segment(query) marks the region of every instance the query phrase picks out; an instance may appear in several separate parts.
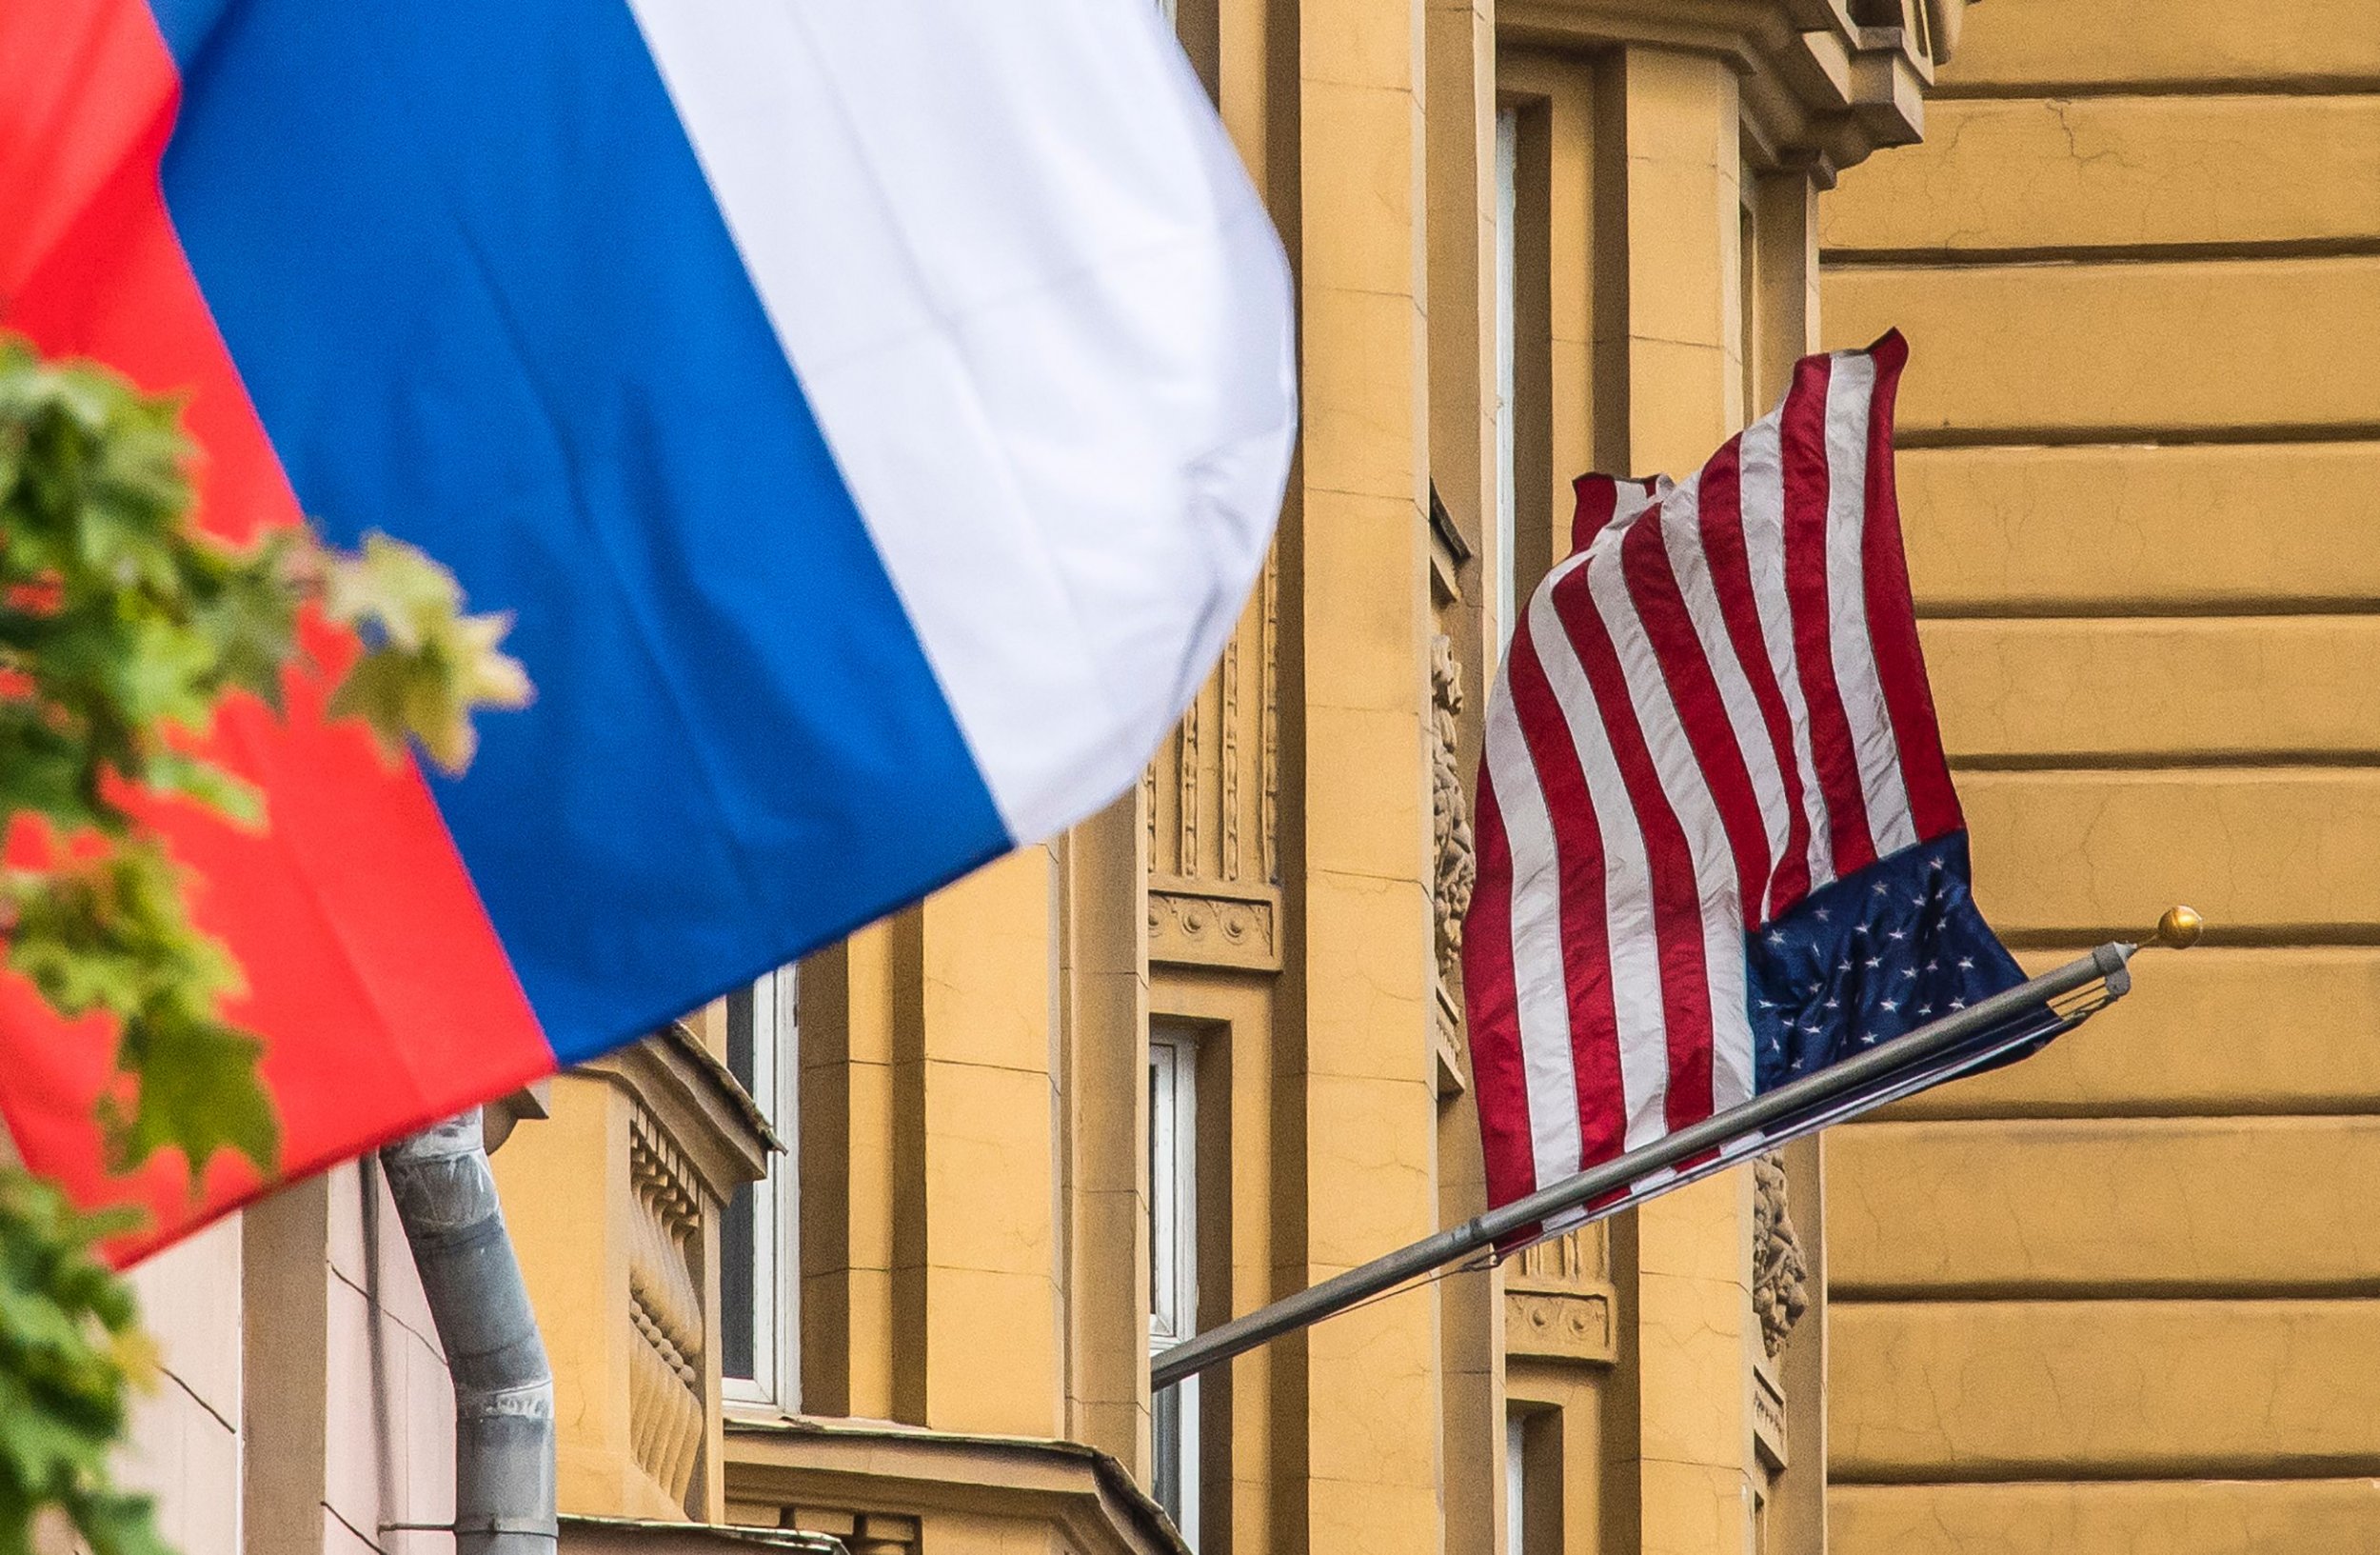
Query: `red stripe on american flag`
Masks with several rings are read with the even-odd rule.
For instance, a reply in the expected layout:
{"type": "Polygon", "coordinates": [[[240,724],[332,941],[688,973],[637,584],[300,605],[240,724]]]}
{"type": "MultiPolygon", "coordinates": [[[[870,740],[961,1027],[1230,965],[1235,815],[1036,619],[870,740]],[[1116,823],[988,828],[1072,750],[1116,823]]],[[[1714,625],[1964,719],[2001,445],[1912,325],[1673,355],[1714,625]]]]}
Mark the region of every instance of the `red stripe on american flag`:
{"type": "Polygon", "coordinates": [[[1623,1147],[1627,1123],[1607,917],[1607,875],[1602,838],[1576,744],[1525,623],[1513,638],[1507,677],[1514,707],[1552,821],[1558,869],[1563,968],[1580,1125],[1581,1164],[1609,1159],[1623,1147]]]}
{"type": "Polygon", "coordinates": [[[1556,585],[1553,597],[1560,622],[1593,690],[1609,741],[1610,750],[1641,832],[1648,864],[1669,1058],[1664,1114],[1672,1129],[1708,1115],[1712,1106],[1712,1015],[1695,864],[1686,834],[1667,797],[1630,698],[1615,645],[1591,590],[1587,568],[1581,567],[1556,585]]]}
{"type": "Polygon", "coordinates": [[[1893,437],[1895,393],[1907,358],[1906,342],[1894,330],[1871,347],[1876,371],[1870,406],[1863,554],[1869,633],[1874,643],[1878,677],[1899,753],[1900,767],[1918,839],[1931,840],[1964,827],[1963,814],[1950,777],[1918,639],[1896,497],[1893,437]]]}
{"type": "Polygon", "coordinates": [[[1464,1001],[1471,1010],[1471,1085],[1478,1095],[1480,1144],[1485,1149],[1490,1203],[1509,1203],[1537,1189],[1537,1156],[1528,1134],[1528,1077],[1521,1065],[1521,1008],[1514,989],[1512,963],[1512,839],[1504,835],[1504,816],[1495,802],[1495,784],[1480,770],[1478,815],[1481,889],[1471,900],[1471,913],[1464,921],[1464,1001]]]}
{"type": "Polygon", "coordinates": [[[1611,521],[1616,512],[1618,482],[1613,477],[1593,473],[1580,476],[1574,482],[1576,500],[1572,531],[1572,554],[1583,550],[1611,521]]]}
{"type": "Polygon", "coordinates": [[[1780,437],[1783,470],[1785,580],[1801,688],[1811,724],[1811,748],[1829,818],[1835,872],[1838,879],[1876,860],[1852,731],[1834,668],[1827,569],[1828,479],[1825,412],[1831,360],[1815,355],[1800,361],[1782,410],[1780,437]]]}
{"type": "Polygon", "coordinates": [[[1461,966],[1471,1027],[1473,1081],[1481,1123],[1485,1170],[1490,1202],[1504,1203],[1526,1195],[1537,1186],[1525,1073],[1520,1047],[1512,927],[1513,863],[1510,845],[1491,780],[1483,769],[1478,787],[1477,831],[1481,889],[1475,893],[1465,925],[1461,966]]]}
{"type": "MultiPolygon", "coordinates": [[[[1790,717],[1762,637],[1744,539],[1740,505],[1739,439],[1731,439],[1706,467],[1700,482],[1699,533],[1727,635],[1759,708],[1786,798],[1790,837],[1781,854],[1774,860],[1765,896],[1769,916],[1782,912],[1808,894],[1811,885],[1809,866],[1810,826],[1790,717]]],[[[1747,912],[1758,910],[1760,897],[1747,890],[1747,912]]]]}
{"type": "Polygon", "coordinates": [[[1600,474],[1592,473],[1577,477],[1573,486],[1577,496],[1572,531],[1572,555],[1585,549],[1599,533],[1616,521],[1632,515],[1649,505],[1658,490],[1659,477],[1622,480],[1600,474]]]}
{"type": "Polygon", "coordinates": [[[1735,862],[1746,928],[1758,923],[1770,864],[1766,826],[1746,763],[1671,564],[1657,515],[1647,515],[1623,537],[1620,548],[1623,575],[1696,762],[1705,780],[1735,862]]]}

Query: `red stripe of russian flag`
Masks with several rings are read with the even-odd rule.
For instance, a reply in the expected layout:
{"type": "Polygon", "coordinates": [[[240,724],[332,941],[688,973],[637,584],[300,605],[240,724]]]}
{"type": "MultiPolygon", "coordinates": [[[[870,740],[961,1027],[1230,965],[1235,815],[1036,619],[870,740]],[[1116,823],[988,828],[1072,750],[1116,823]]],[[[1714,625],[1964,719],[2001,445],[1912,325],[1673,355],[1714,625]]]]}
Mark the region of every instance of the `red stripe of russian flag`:
{"type": "MultiPolygon", "coordinates": [[[[208,750],[266,792],[270,830],[248,835],[182,805],[145,805],[142,815],[192,872],[197,921],[230,945],[249,986],[225,1013],[266,1040],[263,1072],[284,1125],[283,1171],[301,1176],[550,1070],[554,1061],[417,768],[384,765],[360,727],[327,725],[320,682],[293,676],[286,721],[246,699],[226,708],[208,750]]],[[[0,327],[24,333],[47,355],[94,357],[151,390],[187,395],[202,523],[228,538],[299,521],[298,508],[175,236],[157,173],[179,94],[172,61],[141,0],[48,0],[10,10],[0,47],[0,327]]],[[[61,1180],[80,1204],[139,1203],[151,1212],[151,1228],[117,1249],[128,1258],[235,1206],[265,1186],[245,1163],[219,1155],[193,1195],[179,1160],[158,1160],[129,1180],[108,1175],[92,1108],[112,1079],[112,1036],[97,1019],[65,1027],[13,976],[0,979],[0,1113],[28,1162],[61,1180]]],[[[348,663],[356,646],[318,620],[307,627],[307,648],[327,666],[348,663]]]]}

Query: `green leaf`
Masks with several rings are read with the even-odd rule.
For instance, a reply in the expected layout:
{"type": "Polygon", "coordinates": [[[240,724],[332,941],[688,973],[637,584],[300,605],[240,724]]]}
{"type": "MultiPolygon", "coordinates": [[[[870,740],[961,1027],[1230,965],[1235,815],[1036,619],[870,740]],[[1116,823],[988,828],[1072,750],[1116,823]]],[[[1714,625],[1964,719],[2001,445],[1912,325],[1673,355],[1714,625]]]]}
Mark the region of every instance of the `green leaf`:
{"type": "Polygon", "coordinates": [[[168,1555],[148,1499],[122,1491],[112,1482],[113,1450],[125,1430],[140,1347],[125,1341],[138,1330],[129,1286],[99,1261],[94,1250],[98,1238],[123,1228],[122,1219],[77,1216],[55,1188],[14,1167],[0,1168],[0,1551],[30,1551],[36,1524],[62,1525],[95,1555],[168,1555]]]}
{"type": "Polygon", "coordinates": [[[462,615],[462,591],[449,573],[411,547],[376,533],[367,536],[362,557],[332,561],[327,604],[332,614],[365,630],[367,648],[331,701],[333,715],[362,717],[392,753],[412,737],[438,766],[451,773],[466,769],[477,747],[472,716],[481,707],[518,708],[531,700],[532,688],[525,668],[499,647],[511,627],[508,614],[462,615]]]}
{"type": "Polygon", "coordinates": [[[150,757],[146,768],[147,786],[156,792],[179,795],[212,809],[237,825],[251,830],[262,828],[266,818],[262,790],[214,764],[168,749],[150,757]]]}
{"type": "Polygon", "coordinates": [[[192,1162],[206,1162],[219,1147],[236,1150],[268,1174],[273,1168],[280,1139],[278,1123],[256,1067],[262,1045],[253,1037],[213,1019],[196,1016],[171,1003],[163,1003],[126,1020],[120,1043],[120,1065],[139,1077],[129,1114],[112,1097],[102,1102],[103,1117],[109,1121],[114,1169],[129,1171],[161,1148],[179,1146],[192,1162]]]}
{"type": "Polygon", "coordinates": [[[0,879],[0,888],[17,917],[8,947],[8,965],[30,980],[52,1007],[69,1018],[103,1010],[128,1021],[170,1001],[188,1011],[210,1010],[215,1000],[239,987],[237,969],[221,945],[197,930],[188,917],[180,873],[153,843],[133,843],[46,873],[15,874],[0,879]]]}
{"type": "Polygon", "coordinates": [[[333,619],[351,625],[375,627],[401,649],[415,649],[444,623],[451,621],[463,608],[462,590],[451,574],[418,548],[375,531],[367,535],[360,555],[335,560],[329,571],[324,607],[333,619]]]}

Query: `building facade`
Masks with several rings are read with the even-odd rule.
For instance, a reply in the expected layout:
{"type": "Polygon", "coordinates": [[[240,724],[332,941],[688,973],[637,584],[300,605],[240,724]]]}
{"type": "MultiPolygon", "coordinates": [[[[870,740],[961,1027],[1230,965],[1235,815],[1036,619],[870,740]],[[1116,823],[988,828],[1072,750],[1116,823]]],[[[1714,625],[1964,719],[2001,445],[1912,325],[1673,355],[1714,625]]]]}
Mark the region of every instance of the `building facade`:
{"type": "Polygon", "coordinates": [[[2173,900],[2200,906],[2214,928],[2202,949],[2140,963],[2138,994],[2050,1052],[1828,1140],[1833,1537],[1841,1555],[2111,1550],[2311,1552],[2380,1548],[2380,1439],[2362,1402],[2380,1380],[2380,1217],[2374,1217],[2375,961],[2380,543],[2380,11],[2366,4],[1995,0],[1977,8],[1928,106],[1927,142],[1855,169],[1822,207],[1824,336],[1846,345],[1896,322],[1915,348],[1903,403],[1902,489],[1934,680],[1972,824],[1983,907],[2030,961],[2146,924],[2173,900]]]}
{"type": "MultiPolygon", "coordinates": [[[[565,1548],[1355,1555],[1918,1555],[2355,1550],[2373,1539],[2380,1226],[2360,1192],[2380,1061],[2354,1040],[2375,1001],[2371,667],[2380,510],[2380,32],[2366,0],[2125,0],[2082,11],[2036,0],[1180,0],[1171,15],[1278,221],[1299,279],[1303,429],[1276,552],[1218,668],[1136,789],[1093,822],[999,863],[625,1051],[503,1103],[495,1168],[556,1371],[565,1548]],[[1472,873],[1467,797],[1487,685],[1517,605],[1566,548],[1574,474],[1688,470],[1777,394],[1796,355],[1906,330],[1902,491],[1934,675],[1972,819],[1984,907],[2025,955],[2051,956],[2194,901],[2226,942],[2142,971],[2135,1000],[2048,1055],[1537,1248],[1368,1305],[1152,1396],[1150,1352],[1477,1211],[1482,1189],[1456,951],[1472,873]]],[[[171,1378],[147,1408],[129,1471],[158,1486],[188,1553],[448,1548],[451,1401],[384,1189],[367,1166],[297,1186],[141,1272],[171,1378]]]]}

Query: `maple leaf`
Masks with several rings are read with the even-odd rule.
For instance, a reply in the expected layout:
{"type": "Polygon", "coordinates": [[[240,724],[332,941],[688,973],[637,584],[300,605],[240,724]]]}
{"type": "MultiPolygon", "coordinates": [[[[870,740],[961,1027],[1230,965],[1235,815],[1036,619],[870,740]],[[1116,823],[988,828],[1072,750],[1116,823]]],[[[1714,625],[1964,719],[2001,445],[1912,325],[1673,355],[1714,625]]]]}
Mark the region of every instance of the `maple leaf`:
{"type": "Polygon", "coordinates": [[[367,651],[349,671],[330,706],[334,716],[357,715],[370,726],[392,756],[410,736],[443,770],[457,774],[467,767],[477,748],[472,716],[481,708],[518,708],[532,699],[526,668],[500,648],[512,622],[509,614],[463,614],[463,592],[451,574],[415,548],[375,532],[367,536],[361,555],[330,560],[325,609],[363,633],[367,651]]]}

